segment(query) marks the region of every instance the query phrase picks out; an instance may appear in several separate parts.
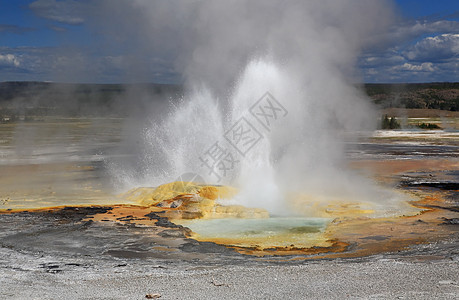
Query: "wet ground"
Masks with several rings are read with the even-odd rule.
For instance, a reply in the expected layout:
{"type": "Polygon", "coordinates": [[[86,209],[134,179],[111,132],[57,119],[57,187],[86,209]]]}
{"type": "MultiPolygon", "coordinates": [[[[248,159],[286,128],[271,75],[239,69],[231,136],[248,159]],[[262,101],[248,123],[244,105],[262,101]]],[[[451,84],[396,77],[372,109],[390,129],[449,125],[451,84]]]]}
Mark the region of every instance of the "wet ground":
{"type": "Polygon", "coordinates": [[[119,202],[108,180],[106,165],[107,158],[124,154],[115,152],[123,136],[122,130],[123,120],[114,118],[51,118],[39,121],[0,124],[0,202],[1,208],[8,209],[34,208],[64,205],[109,204],[119,202]]]}
{"type": "Polygon", "coordinates": [[[305,250],[292,248],[258,251],[249,248],[227,247],[208,241],[198,241],[192,238],[188,228],[170,222],[158,208],[131,206],[112,192],[112,188],[106,181],[106,159],[120,140],[121,121],[114,119],[71,119],[66,121],[39,123],[43,130],[37,131],[37,124],[0,124],[0,205],[3,209],[0,218],[0,292],[1,298],[63,299],[71,295],[83,299],[143,298],[148,294],[161,293],[164,298],[177,299],[214,297],[273,298],[288,295],[288,288],[292,291],[291,298],[335,297],[344,295],[369,298],[436,298],[455,299],[459,294],[459,196],[459,132],[452,131],[444,132],[378,132],[356,144],[349,144],[348,152],[352,167],[372,176],[379,182],[413,196],[417,200],[411,204],[425,211],[421,215],[373,219],[362,218],[336,219],[325,229],[321,229],[333,242],[326,247],[316,246],[305,250]],[[372,282],[380,294],[362,284],[357,292],[349,287],[356,280],[372,282]],[[250,287],[259,293],[244,297],[241,291],[250,287]],[[264,287],[251,279],[259,275],[269,286],[264,287]],[[30,139],[27,145],[17,143],[25,134],[30,139]],[[303,286],[290,285],[293,274],[303,286]],[[340,279],[334,275],[337,270],[348,276],[340,279]],[[323,285],[324,280],[336,285],[334,289],[323,285]],[[321,289],[305,288],[308,282],[321,289]],[[379,283],[393,281],[392,285],[386,286],[379,283]],[[189,294],[180,291],[185,287],[190,290],[189,294]],[[407,282],[400,283],[406,276],[411,276],[407,282]],[[276,275],[282,285],[275,284],[276,275]],[[132,288],[126,283],[133,280],[132,288]],[[62,206],[57,208],[36,208],[62,206]]]}

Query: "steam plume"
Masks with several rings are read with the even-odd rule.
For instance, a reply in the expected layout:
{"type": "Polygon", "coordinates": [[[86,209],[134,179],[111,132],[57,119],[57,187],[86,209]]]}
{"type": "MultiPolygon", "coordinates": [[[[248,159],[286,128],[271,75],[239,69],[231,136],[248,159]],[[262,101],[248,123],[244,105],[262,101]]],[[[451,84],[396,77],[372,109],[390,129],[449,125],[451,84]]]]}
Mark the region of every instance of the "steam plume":
{"type": "MultiPolygon", "coordinates": [[[[361,180],[347,170],[344,158],[343,133],[371,128],[374,117],[369,102],[355,85],[359,77],[355,67],[356,59],[363,49],[373,46],[392,21],[391,2],[372,0],[249,1],[245,0],[215,1],[137,1],[130,2],[105,2],[104,9],[111,14],[124,14],[128,17],[118,33],[135,33],[142,38],[134,41],[134,53],[154,53],[175,59],[175,67],[182,75],[188,90],[180,104],[167,115],[153,117],[152,123],[143,132],[144,148],[141,157],[144,168],[142,172],[143,179],[152,184],[160,184],[177,178],[181,173],[192,172],[203,174],[208,172],[202,161],[202,156],[214,143],[220,141],[225,148],[232,149],[224,135],[243,116],[256,128],[263,138],[246,153],[237,156],[238,164],[220,179],[209,177],[209,181],[234,184],[242,188],[238,202],[251,206],[260,206],[279,212],[288,193],[309,193],[331,198],[342,196],[353,198],[372,197],[368,189],[362,187],[361,180]],[[252,117],[251,108],[268,91],[285,110],[287,114],[265,131],[252,117]]],[[[132,177],[129,173],[134,171],[124,166],[120,177],[132,177]]]]}

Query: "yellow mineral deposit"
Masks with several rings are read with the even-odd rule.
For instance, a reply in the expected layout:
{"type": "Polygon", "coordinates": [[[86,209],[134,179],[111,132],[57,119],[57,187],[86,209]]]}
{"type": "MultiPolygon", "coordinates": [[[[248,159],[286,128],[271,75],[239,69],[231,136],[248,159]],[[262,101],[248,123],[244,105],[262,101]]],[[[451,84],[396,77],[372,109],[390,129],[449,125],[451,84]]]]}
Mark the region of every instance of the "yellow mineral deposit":
{"type": "MultiPolygon", "coordinates": [[[[345,255],[349,256],[370,254],[386,250],[398,250],[411,244],[425,241],[425,233],[414,234],[412,223],[424,224],[422,220],[433,222],[438,216],[434,210],[425,211],[426,207],[425,203],[434,201],[427,195],[423,195],[410,204],[406,203],[392,211],[387,211],[381,217],[381,207],[371,202],[359,202],[343,199],[323,199],[316,196],[296,195],[289,201],[292,207],[300,217],[290,217],[286,218],[270,217],[266,210],[259,208],[251,208],[235,205],[225,205],[225,201],[229,200],[237,194],[237,189],[225,186],[202,185],[189,182],[173,182],[154,188],[137,188],[123,195],[127,199],[140,204],[144,211],[150,209],[159,212],[174,223],[190,228],[189,236],[200,241],[213,242],[231,247],[241,253],[259,256],[272,255],[326,255],[345,255]],[[353,251],[346,251],[351,243],[357,245],[353,251]]],[[[446,234],[446,228],[438,231],[431,238],[446,234]]]]}
{"type": "Polygon", "coordinates": [[[372,216],[375,212],[374,206],[370,203],[360,203],[338,199],[333,200],[329,198],[321,197],[317,195],[309,195],[304,194],[293,196],[289,202],[294,211],[304,216],[313,217],[333,218],[338,217],[372,216]]]}
{"type": "MultiPolygon", "coordinates": [[[[314,253],[338,250],[342,251],[345,247],[334,240],[324,233],[327,225],[331,220],[330,216],[343,215],[350,216],[363,213],[372,213],[373,211],[360,209],[357,204],[336,204],[318,205],[319,201],[309,206],[302,217],[288,218],[271,218],[266,210],[259,208],[250,208],[238,205],[225,205],[225,200],[230,200],[237,194],[238,190],[232,187],[225,186],[201,185],[190,182],[173,182],[154,188],[136,188],[123,195],[126,199],[161,211],[162,215],[168,218],[174,223],[187,227],[191,229],[190,237],[200,241],[208,241],[233,247],[240,252],[261,255],[276,252],[277,254],[308,253],[314,249],[314,253]],[[320,217],[315,219],[310,217],[320,217]]],[[[303,198],[301,203],[305,203],[303,198]]]]}
{"type": "Polygon", "coordinates": [[[237,193],[237,189],[226,186],[216,186],[200,185],[190,182],[173,182],[154,188],[144,187],[133,189],[122,196],[131,201],[135,201],[141,205],[163,208],[166,216],[175,222],[182,219],[205,219],[228,218],[268,218],[269,214],[266,210],[257,208],[248,208],[237,205],[228,205],[226,206],[219,203],[232,198],[237,193]]]}
{"type": "MultiPolygon", "coordinates": [[[[296,216],[283,218],[270,216],[268,212],[261,208],[250,208],[238,205],[232,205],[230,200],[238,193],[237,189],[228,186],[204,185],[188,182],[174,182],[155,187],[141,187],[129,191],[118,198],[121,202],[129,204],[110,205],[108,211],[89,216],[85,221],[125,223],[151,227],[150,233],[158,234],[165,229],[156,225],[157,219],[147,216],[152,213],[187,228],[177,229],[177,233],[202,241],[214,242],[232,248],[241,253],[257,256],[276,255],[301,255],[302,259],[325,257],[353,257],[388,251],[396,251],[417,243],[421,243],[447,237],[450,229],[446,226],[438,226],[446,219],[455,217],[453,211],[435,209],[445,205],[444,193],[418,190],[411,195],[415,201],[404,202],[400,210],[384,215],[380,215],[382,208],[371,202],[357,202],[352,200],[323,198],[306,194],[291,196],[290,207],[296,212],[296,216]],[[352,250],[348,249],[350,244],[355,245],[352,250]]],[[[62,207],[37,209],[33,211],[49,211],[61,209],[62,207]]],[[[5,210],[0,213],[10,213],[5,210]]],[[[173,251],[178,251],[171,245],[173,251]]]]}

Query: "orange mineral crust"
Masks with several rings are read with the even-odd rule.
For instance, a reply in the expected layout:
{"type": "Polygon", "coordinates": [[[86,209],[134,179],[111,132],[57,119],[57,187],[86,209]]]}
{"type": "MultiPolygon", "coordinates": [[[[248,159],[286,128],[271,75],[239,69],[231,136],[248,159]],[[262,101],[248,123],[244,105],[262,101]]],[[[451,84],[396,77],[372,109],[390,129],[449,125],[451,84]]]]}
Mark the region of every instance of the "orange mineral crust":
{"type": "Polygon", "coordinates": [[[394,175],[400,173],[419,171],[427,172],[431,171],[435,171],[450,170],[459,169],[459,160],[443,159],[416,159],[404,160],[394,159],[392,160],[363,160],[355,161],[351,162],[351,166],[355,168],[362,169],[367,169],[381,175],[394,175]]]}
{"type": "MultiPolygon", "coordinates": [[[[328,218],[272,218],[265,210],[234,205],[226,205],[223,196],[230,197],[236,191],[231,188],[172,183],[158,188],[140,188],[129,192],[120,198],[126,197],[131,202],[139,202],[139,205],[122,204],[106,206],[53,207],[29,210],[26,212],[39,214],[53,213],[63,218],[56,225],[67,222],[95,222],[100,225],[111,226],[115,225],[145,227],[149,236],[156,236],[162,244],[155,246],[158,251],[179,251],[179,246],[189,239],[223,245],[242,254],[259,257],[268,256],[289,256],[284,259],[314,259],[344,257],[360,257],[385,252],[399,251],[416,244],[435,241],[446,238],[457,231],[456,226],[448,225],[448,220],[456,220],[458,216],[457,208],[451,206],[447,192],[438,190],[420,189],[404,192],[412,195],[411,199],[418,199],[409,203],[418,212],[405,215],[392,215],[388,217],[372,216],[370,211],[363,213],[353,207],[358,204],[340,207],[339,213],[332,214],[326,209],[328,218]],[[205,232],[200,232],[200,228],[206,228],[205,232]],[[232,226],[236,226],[233,231],[228,229],[232,226]],[[223,231],[219,232],[218,225],[223,231]],[[193,228],[198,228],[196,233],[193,228]]],[[[2,210],[0,213],[17,213],[22,211],[2,210]]],[[[410,164],[405,164],[403,171],[411,168],[410,164]]]]}

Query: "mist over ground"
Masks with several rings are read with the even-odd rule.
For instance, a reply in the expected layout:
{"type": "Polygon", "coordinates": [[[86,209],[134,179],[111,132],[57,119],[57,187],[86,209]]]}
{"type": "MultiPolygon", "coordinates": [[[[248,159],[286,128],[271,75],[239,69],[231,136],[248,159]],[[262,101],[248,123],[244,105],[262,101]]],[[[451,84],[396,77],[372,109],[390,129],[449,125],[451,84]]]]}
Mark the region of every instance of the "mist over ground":
{"type": "MultiPolygon", "coordinates": [[[[208,1],[105,1],[91,2],[90,6],[78,6],[87,17],[86,22],[102,38],[99,42],[101,52],[116,49],[124,56],[110,56],[129,83],[145,80],[151,61],[173,61],[172,73],[180,74],[180,87],[142,84],[92,86],[57,84],[36,87],[35,105],[49,111],[59,106],[57,114],[126,116],[119,153],[128,154],[106,162],[110,176],[120,191],[142,185],[154,186],[175,180],[185,173],[198,173],[207,183],[235,185],[241,189],[238,204],[264,207],[274,211],[284,206],[286,199],[304,193],[329,201],[336,198],[359,199],[378,198],[373,185],[349,171],[345,157],[346,142],[353,141],[355,132],[375,129],[378,121],[375,108],[359,84],[362,75],[356,66],[362,53],[388,42],[387,34],[397,20],[392,1],[246,1],[238,0],[222,2],[208,1]],[[223,156],[215,157],[216,151],[223,156]]],[[[64,80],[84,77],[85,57],[80,55],[59,72],[64,80]]],[[[28,106],[20,95],[15,101],[20,109],[28,106]]]]}
{"type": "MultiPolygon", "coordinates": [[[[149,52],[174,58],[175,68],[182,76],[185,88],[183,98],[166,113],[152,110],[148,122],[132,122],[127,128],[130,137],[136,137],[136,144],[129,139],[125,144],[136,155],[125,161],[110,162],[113,177],[125,186],[156,185],[176,180],[181,174],[191,172],[199,174],[209,183],[234,185],[242,189],[237,203],[249,206],[261,206],[275,211],[284,205],[289,195],[307,192],[324,195],[326,199],[335,198],[339,195],[351,198],[366,198],[369,194],[361,183],[363,179],[355,176],[346,168],[343,134],[358,130],[375,129],[375,112],[365,94],[354,84],[361,78],[355,64],[363,50],[379,45],[395,18],[390,1],[243,1],[237,0],[224,2],[207,1],[129,2],[101,2],[98,12],[102,21],[109,15],[117,22],[116,32],[110,24],[100,27],[107,36],[108,43],[122,43],[124,39],[132,43],[125,49],[133,58],[125,71],[133,76],[143,73],[141,60],[149,52]],[[267,116],[253,111],[267,108],[261,104],[264,100],[277,105],[270,124],[267,116]],[[249,132],[252,136],[236,137],[236,131],[249,132]],[[222,151],[218,161],[209,155],[222,151]],[[257,117],[264,117],[269,124],[263,124],[257,117]],[[330,180],[336,183],[332,190],[329,185],[330,180]],[[271,95],[271,99],[261,99],[265,95],[271,95]],[[276,115],[276,111],[282,111],[282,117],[276,115]],[[132,35],[139,37],[133,41],[132,35]]],[[[129,97],[136,97],[136,93],[130,93],[129,97]]]]}

